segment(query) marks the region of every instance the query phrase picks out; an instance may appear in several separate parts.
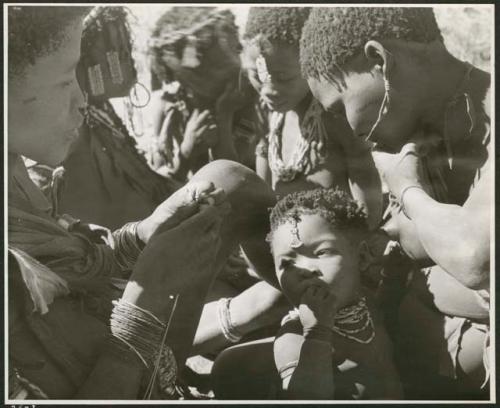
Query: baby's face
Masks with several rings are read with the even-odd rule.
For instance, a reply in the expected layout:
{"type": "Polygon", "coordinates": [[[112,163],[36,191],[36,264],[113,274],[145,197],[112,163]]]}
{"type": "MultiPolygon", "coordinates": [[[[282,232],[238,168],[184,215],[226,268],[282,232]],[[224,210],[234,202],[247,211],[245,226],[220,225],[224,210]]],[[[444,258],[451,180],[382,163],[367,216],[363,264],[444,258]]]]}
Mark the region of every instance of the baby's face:
{"type": "Polygon", "coordinates": [[[358,260],[359,254],[357,241],[354,237],[354,232],[332,227],[330,223],[318,214],[301,215],[301,219],[297,224],[298,236],[303,244],[298,247],[292,247],[294,236],[292,223],[288,222],[281,225],[273,232],[271,244],[277,277],[284,293],[294,306],[299,306],[302,295],[309,286],[317,284],[321,280],[328,284],[332,289],[338,301],[338,306],[342,307],[354,300],[357,294],[359,283],[358,260]]]}

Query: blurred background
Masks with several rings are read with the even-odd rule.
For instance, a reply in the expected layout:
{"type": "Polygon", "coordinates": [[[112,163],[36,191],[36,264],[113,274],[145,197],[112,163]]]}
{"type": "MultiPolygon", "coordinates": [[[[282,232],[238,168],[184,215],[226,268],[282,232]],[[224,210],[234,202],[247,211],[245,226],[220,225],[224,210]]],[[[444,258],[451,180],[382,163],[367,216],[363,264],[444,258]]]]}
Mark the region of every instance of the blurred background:
{"type": "MultiPolygon", "coordinates": [[[[484,70],[491,71],[491,63],[490,59],[493,39],[494,10],[491,5],[442,5],[434,8],[437,20],[442,32],[446,45],[451,53],[461,60],[467,61],[484,70]]],[[[127,6],[135,17],[130,22],[134,37],[135,59],[140,81],[149,89],[150,83],[150,76],[146,54],[148,38],[158,18],[173,6],[162,4],[129,4],[127,6]]],[[[138,112],[134,112],[133,121],[134,129],[130,129],[137,139],[140,148],[147,150],[151,125],[148,121],[148,105],[138,112]]],[[[243,34],[249,7],[248,5],[228,4],[216,8],[231,10],[235,16],[237,24],[243,34]]],[[[120,106],[122,101],[113,101],[118,113],[125,112],[125,108],[120,106]]]]}

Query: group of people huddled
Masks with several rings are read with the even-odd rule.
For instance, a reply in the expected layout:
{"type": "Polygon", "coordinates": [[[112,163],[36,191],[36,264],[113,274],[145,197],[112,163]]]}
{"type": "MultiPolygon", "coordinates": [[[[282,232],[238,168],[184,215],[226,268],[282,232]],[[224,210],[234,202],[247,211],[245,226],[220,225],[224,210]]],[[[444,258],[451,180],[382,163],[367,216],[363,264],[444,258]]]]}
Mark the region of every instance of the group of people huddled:
{"type": "Polygon", "coordinates": [[[173,7],[159,17],[148,43],[153,142],[148,152],[140,151],[130,131],[109,100],[129,97],[139,85],[133,57],[133,37],[128,23],[131,11],[121,6],[10,6],[8,10],[8,398],[112,400],[209,398],[199,389],[210,388],[210,398],[236,400],[347,400],[358,399],[407,400],[486,400],[490,391],[490,234],[493,173],[490,131],[490,74],[452,56],[446,48],[431,7],[251,7],[242,37],[231,12],[211,7],[173,7]],[[198,354],[214,362],[207,379],[185,363],[198,354]]]}

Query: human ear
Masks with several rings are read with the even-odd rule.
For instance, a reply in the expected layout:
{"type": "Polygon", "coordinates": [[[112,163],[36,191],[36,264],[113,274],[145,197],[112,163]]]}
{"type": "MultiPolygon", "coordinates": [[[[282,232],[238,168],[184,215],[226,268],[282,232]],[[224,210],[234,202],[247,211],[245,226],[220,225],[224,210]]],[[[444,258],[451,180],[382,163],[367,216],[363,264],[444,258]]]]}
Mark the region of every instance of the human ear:
{"type": "Polygon", "coordinates": [[[364,52],[367,59],[372,62],[377,70],[379,70],[386,76],[389,70],[393,67],[394,63],[394,59],[392,54],[379,42],[374,40],[370,40],[365,44],[364,48],[364,52]]]}

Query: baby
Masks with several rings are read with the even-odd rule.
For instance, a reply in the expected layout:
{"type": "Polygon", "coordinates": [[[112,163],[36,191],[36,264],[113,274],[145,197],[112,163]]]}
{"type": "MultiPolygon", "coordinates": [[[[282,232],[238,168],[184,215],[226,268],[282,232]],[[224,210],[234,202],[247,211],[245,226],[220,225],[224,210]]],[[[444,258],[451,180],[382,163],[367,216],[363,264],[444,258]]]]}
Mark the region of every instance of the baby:
{"type": "Polygon", "coordinates": [[[359,269],[363,268],[364,248],[362,244],[368,232],[365,213],[347,193],[337,189],[317,189],[286,195],[272,210],[269,240],[276,268],[276,276],[283,292],[295,308],[283,319],[281,328],[274,342],[274,356],[276,367],[281,378],[281,398],[290,399],[402,399],[399,379],[392,361],[391,343],[369,299],[362,293],[359,269]]]}

